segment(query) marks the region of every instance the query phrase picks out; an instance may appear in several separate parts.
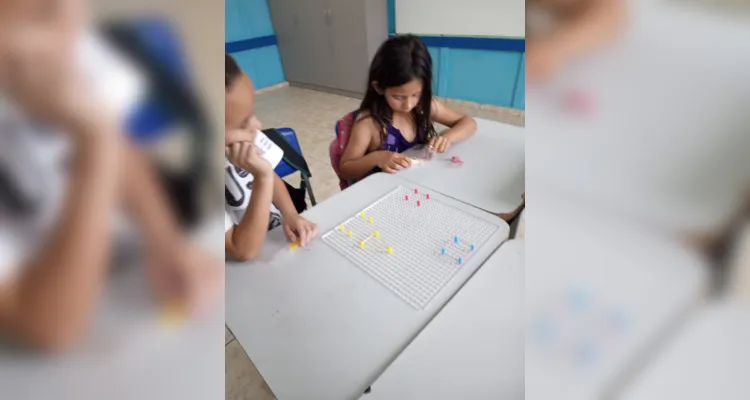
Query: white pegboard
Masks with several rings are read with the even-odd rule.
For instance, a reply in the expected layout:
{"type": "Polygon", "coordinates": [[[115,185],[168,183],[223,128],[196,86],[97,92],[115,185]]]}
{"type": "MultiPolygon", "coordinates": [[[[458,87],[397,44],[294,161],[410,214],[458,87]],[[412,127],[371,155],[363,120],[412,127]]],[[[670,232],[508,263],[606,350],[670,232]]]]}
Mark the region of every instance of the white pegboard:
{"type": "Polygon", "coordinates": [[[478,218],[441,202],[428,193],[400,186],[362,211],[323,235],[323,240],[402,299],[417,309],[423,309],[463,266],[470,261],[474,254],[500,226],[478,218]]]}
{"type": "Polygon", "coordinates": [[[532,322],[533,326],[528,329],[534,339],[527,350],[536,353],[547,363],[567,371],[586,372],[608,361],[614,353],[620,351],[624,340],[633,323],[630,311],[608,300],[605,295],[579,287],[575,287],[550,300],[548,306],[532,322]]]}

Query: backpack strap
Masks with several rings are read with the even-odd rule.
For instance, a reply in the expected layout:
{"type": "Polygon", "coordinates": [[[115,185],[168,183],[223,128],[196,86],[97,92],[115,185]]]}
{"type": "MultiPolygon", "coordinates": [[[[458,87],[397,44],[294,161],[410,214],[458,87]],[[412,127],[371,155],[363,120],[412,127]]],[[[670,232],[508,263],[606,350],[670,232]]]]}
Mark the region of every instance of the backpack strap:
{"type": "Polygon", "coordinates": [[[284,154],[283,159],[287,163],[294,168],[300,171],[304,175],[308,177],[312,177],[308,164],[304,158],[286,139],[278,130],[272,128],[270,129],[266,129],[262,131],[265,135],[279,147],[280,147],[284,154]]]}

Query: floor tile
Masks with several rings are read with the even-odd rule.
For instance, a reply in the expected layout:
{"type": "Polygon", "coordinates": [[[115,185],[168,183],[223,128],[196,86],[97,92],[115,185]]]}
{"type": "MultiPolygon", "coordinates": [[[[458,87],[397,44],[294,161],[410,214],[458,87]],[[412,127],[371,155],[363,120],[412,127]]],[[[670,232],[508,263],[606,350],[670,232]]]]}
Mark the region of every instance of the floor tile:
{"type": "Polygon", "coordinates": [[[234,340],[234,337],[232,333],[229,329],[229,328],[225,326],[225,345],[229,343],[233,340],[234,340]]]}
{"type": "Polygon", "coordinates": [[[225,384],[226,400],[275,400],[276,398],[259,373],[237,340],[235,340],[225,347],[225,371],[226,379],[225,384]]]}

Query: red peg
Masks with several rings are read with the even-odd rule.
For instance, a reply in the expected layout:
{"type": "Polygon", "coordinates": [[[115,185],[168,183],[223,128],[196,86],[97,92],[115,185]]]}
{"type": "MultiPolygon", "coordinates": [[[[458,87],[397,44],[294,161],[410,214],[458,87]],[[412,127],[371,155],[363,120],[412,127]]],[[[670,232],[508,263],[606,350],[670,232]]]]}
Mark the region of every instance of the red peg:
{"type": "Polygon", "coordinates": [[[409,196],[407,194],[405,197],[405,200],[409,200],[409,196]]]}
{"type": "Polygon", "coordinates": [[[430,199],[430,194],[426,194],[426,199],[430,199]]]}
{"type": "Polygon", "coordinates": [[[421,203],[418,199],[417,204],[418,207],[419,205],[420,207],[421,203]]]}
{"type": "Polygon", "coordinates": [[[418,194],[418,189],[415,188],[414,191],[415,194],[418,194]]]}

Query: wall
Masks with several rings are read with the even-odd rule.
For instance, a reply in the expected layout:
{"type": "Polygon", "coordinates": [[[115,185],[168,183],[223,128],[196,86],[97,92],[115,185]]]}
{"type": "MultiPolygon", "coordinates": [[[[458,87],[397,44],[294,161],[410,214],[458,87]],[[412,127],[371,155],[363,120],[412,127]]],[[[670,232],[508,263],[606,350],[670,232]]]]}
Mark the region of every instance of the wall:
{"type": "Polygon", "coordinates": [[[395,5],[395,14],[399,15],[396,21],[396,31],[425,35],[467,36],[468,37],[503,37],[516,38],[525,36],[525,11],[526,5],[524,0],[396,0],[395,5]]]}
{"type": "Polygon", "coordinates": [[[257,90],[286,81],[270,16],[267,0],[225,0],[225,50],[230,53],[237,61],[239,65],[253,80],[257,90]]]}
{"type": "MultiPolygon", "coordinates": [[[[416,15],[408,15],[413,24],[402,24],[398,22],[398,11],[408,9],[397,5],[398,1],[411,2],[416,0],[388,0],[389,18],[389,32],[394,33],[416,33],[424,39],[433,58],[434,70],[433,90],[437,96],[518,109],[525,109],[525,39],[521,37],[497,37],[445,36],[436,31],[431,33],[403,31],[398,28],[429,29],[431,25],[415,23],[416,15]]],[[[422,18],[429,19],[436,15],[432,7],[422,7],[422,18]]],[[[455,20],[454,27],[447,27],[444,31],[459,32],[458,25],[467,25],[465,21],[455,20]]]]}

